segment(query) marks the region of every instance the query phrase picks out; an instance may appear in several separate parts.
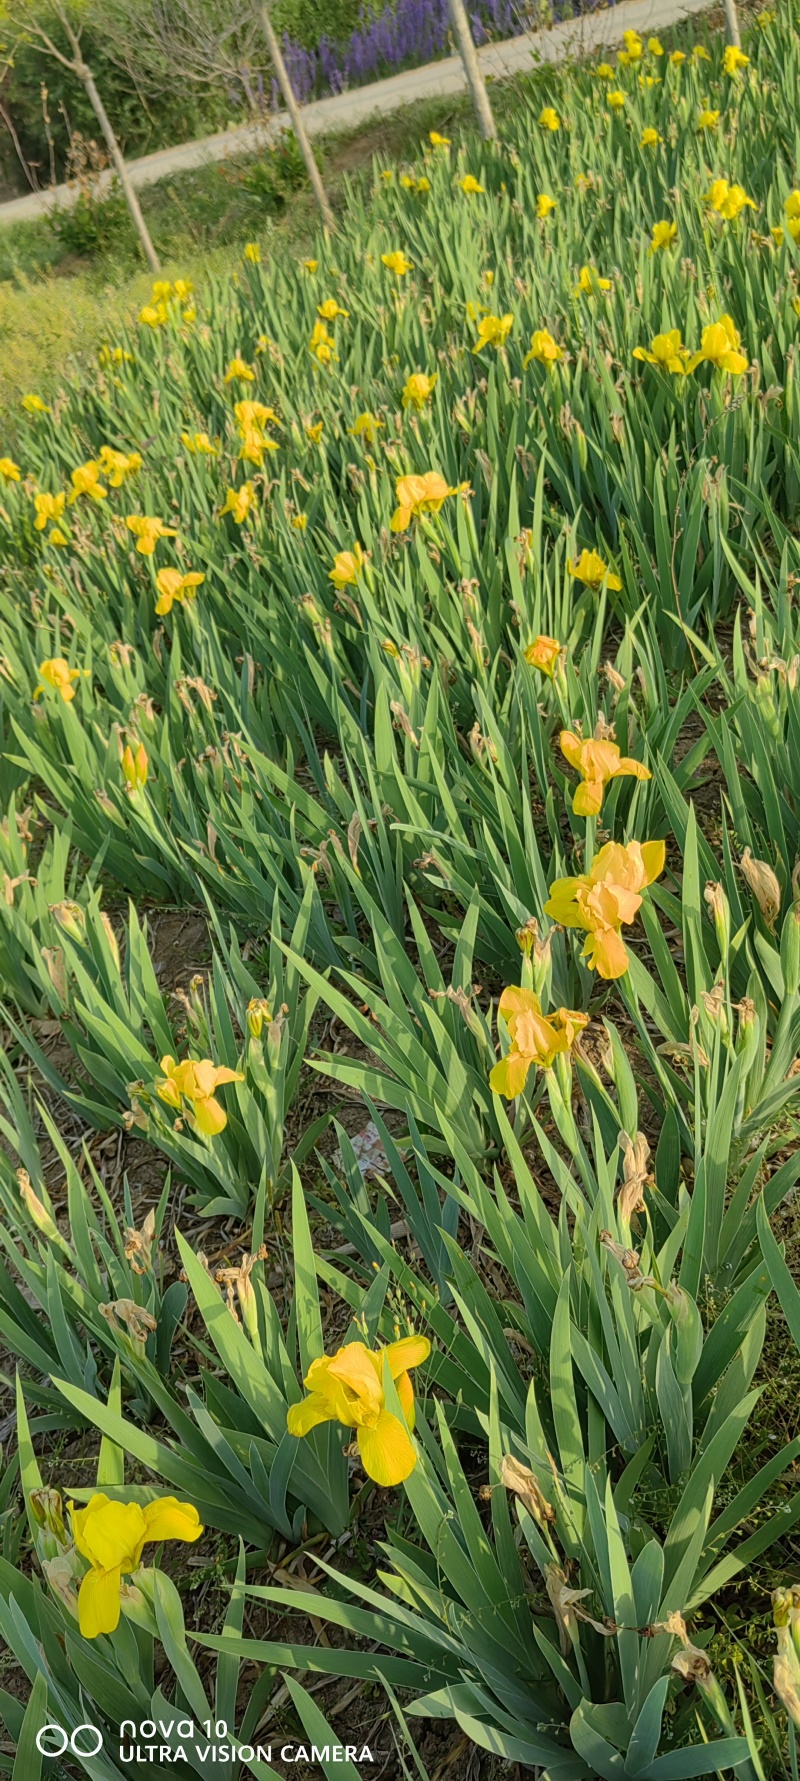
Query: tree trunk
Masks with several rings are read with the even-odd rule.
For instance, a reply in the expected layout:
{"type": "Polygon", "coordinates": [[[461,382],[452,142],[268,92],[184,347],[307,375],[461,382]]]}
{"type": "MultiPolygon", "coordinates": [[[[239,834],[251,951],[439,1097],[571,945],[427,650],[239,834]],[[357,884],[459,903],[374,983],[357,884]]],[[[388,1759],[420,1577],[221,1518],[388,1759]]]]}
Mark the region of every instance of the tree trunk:
{"type": "MultiPolygon", "coordinates": [[[[24,156],[11,115],[4,103],[0,99],[0,118],[11,139],[19,161],[29,185],[34,192],[38,190],[38,182],[24,156]]],[[[0,85],[5,77],[5,73],[0,78],[0,85]]]]}
{"type": "Polygon", "coordinates": [[[81,62],[76,68],[101,128],[146,258],[153,272],[158,273],[161,269],[160,262],[152,243],[134,188],[132,184],[117,140],[91,72],[85,63],[81,62]]]}
{"type": "Polygon", "coordinates": [[[724,5],[726,25],[726,39],[728,44],[737,48],[741,48],[741,38],[736,4],[736,0],[724,0],[724,5]]]}
{"type": "MultiPolygon", "coordinates": [[[[481,135],[486,140],[496,139],[498,134],[463,0],[449,0],[449,13],[477,116],[481,135]]],[[[726,4],[732,4],[732,0],[726,0],[726,4]]]]}
{"type": "Polygon", "coordinates": [[[262,0],[259,10],[263,30],[285,104],[298,142],[325,228],[331,233],[335,233],[335,218],[323,184],[310,141],[303,122],[301,111],[294,94],[288,72],[270,16],[268,0],[262,0]]]}

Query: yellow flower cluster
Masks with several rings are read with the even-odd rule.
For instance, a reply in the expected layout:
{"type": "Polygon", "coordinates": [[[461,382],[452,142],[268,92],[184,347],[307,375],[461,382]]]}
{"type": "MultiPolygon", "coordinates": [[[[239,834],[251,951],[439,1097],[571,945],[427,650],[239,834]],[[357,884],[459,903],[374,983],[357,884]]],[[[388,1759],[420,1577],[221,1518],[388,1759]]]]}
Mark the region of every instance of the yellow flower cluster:
{"type": "Polygon", "coordinates": [[[693,352],[681,344],[681,334],[679,328],[653,337],[649,350],[638,346],[633,353],[634,358],[676,375],[686,376],[694,372],[701,363],[706,363],[728,375],[740,376],[748,369],[748,359],[741,349],[740,336],[728,314],[703,329],[700,349],[693,352]]]}
{"type": "Polygon", "coordinates": [[[139,323],[154,330],[165,326],[180,314],[180,319],[188,324],[196,320],[196,309],[190,302],[194,287],[190,281],[179,279],[175,281],[157,280],[152,286],[152,301],[142,308],[138,317],[139,323]],[[187,306],[181,310],[182,303],[187,306]]]}

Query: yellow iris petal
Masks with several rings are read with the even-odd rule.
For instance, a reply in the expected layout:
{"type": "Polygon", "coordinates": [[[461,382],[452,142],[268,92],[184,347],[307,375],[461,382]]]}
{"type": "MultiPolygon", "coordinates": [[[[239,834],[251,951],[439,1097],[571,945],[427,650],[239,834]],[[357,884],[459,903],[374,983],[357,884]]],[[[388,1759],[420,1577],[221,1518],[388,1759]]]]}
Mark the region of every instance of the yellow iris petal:
{"type": "Polygon", "coordinates": [[[219,1102],[212,1096],[197,1098],[193,1103],[193,1112],[195,1124],[198,1130],[202,1135],[212,1137],[217,1135],[224,1130],[227,1124],[227,1115],[219,1102]]]}
{"type": "Polygon", "coordinates": [[[82,1579],[78,1594],[78,1606],[79,1628],[83,1637],[91,1639],[115,1631],[120,1619],[121,1606],[120,1602],[121,1576],[120,1570],[99,1571],[92,1568],[82,1579]]]}
{"type": "Polygon", "coordinates": [[[430,1355],[430,1341],[426,1337],[419,1335],[411,1335],[388,1345],[384,1350],[378,1352],[375,1358],[381,1363],[386,1359],[392,1379],[396,1381],[410,1369],[424,1363],[430,1355]]]}
{"type": "Polygon", "coordinates": [[[410,1437],[397,1417],[385,1409],[380,1413],[374,1428],[360,1427],[357,1433],[357,1443],[364,1470],[373,1481],[385,1488],[396,1486],[410,1475],[416,1463],[416,1454],[410,1437]]]}
{"type": "Polygon", "coordinates": [[[666,843],[662,840],[660,841],[646,842],[641,844],[641,855],[646,875],[645,881],[648,885],[654,882],[664,870],[666,853],[666,843]]]}
{"type": "Polygon", "coordinates": [[[413,1385],[409,1373],[403,1372],[394,1380],[398,1397],[409,1430],[413,1431],[415,1424],[415,1402],[413,1385]]]}
{"type": "Polygon", "coordinates": [[[494,1093],[501,1094],[508,1099],[515,1099],[524,1089],[530,1068],[534,1060],[531,1056],[524,1056],[520,1051],[510,1050],[506,1057],[494,1065],[489,1075],[489,1085],[494,1093]]]}
{"type": "Polygon", "coordinates": [[[628,971],[629,959],[625,944],[620,934],[616,930],[609,928],[602,928],[595,932],[588,934],[583,950],[583,955],[591,967],[597,970],[599,976],[606,980],[614,980],[624,975],[628,971]]]}
{"type": "Polygon", "coordinates": [[[588,817],[599,815],[603,801],[604,784],[602,780],[588,780],[581,783],[576,790],[573,799],[573,813],[588,817]]]}
{"type": "Polygon", "coordinates": [[[197,1509],[192,1505],[178,1502],[174,1495],[151,1503],[144,1507],[143,1514],[146,1530],[146,1540],[154,1542],[175,1539],[192,1543],[201,1536],[203,1529],[197,1509]]]}
{"type": "Polygon", "coordinates": [[[312,1392],[308,1397],[290,1407],[287,1414],[287,1429],[290,1434],[299,1438],[308,1434],[313,1428],[334,1418],[330,1399],[319,1393],[312,1392]]]}
{"type": "Polygon", "coordinates": [[[141,1507],[136,1503],[123,1503],[110,1500],[104,1493],[95,1493],[83,1511],[74,1511],[72,1516],[74,1537],[77,1549],[94,1566],[104,1571],[116,1568],[131,1569],[138,1561],[145,1536],[145,1524],[141,1507]]]}

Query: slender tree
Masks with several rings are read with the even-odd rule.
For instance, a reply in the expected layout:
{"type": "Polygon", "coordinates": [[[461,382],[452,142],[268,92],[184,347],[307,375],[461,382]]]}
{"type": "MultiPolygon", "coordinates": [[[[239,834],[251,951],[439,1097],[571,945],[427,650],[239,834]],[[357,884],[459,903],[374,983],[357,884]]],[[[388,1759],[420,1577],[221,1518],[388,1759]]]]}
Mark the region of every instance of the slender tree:
{"type": "MultiPolygon", "coordinates": [[[[485,81],[481,69],[465,6],[463,0],[449,0],[450,19],[464,67],[482,137],[486,140],[494,140],[498,135],[485,81]]],[[[734,0],[726,0],[726,4],[732,4],[734,0]]]]}
{"type": "Polygon", "coordinates": [[[145,256],[152,270],[160,272],[160,263],[151,239],[117,139],[90,68],[84,58],[81,48],[81,22],[77,14],[71,16],[62,0],[53,0],[52,11],[59,21],[71,53],[66,55],[54,41],[49,28],[49,22],[31,0],[14,0],[13,27],[19,35],[31,41],[49,57],[57,61],[81,82],[97,119],[113,165],[121,186],[145,256]]]}
{"type": "Polygon", "coordinates": [[[736,0],[724,0],[724,5],[726,25],[726,39],[728,44],[737,48],[741,48],[741,39],[736,0]]]}
{"type": "Polygon", "coordinates": [[[252,111],[261,115],[255,96],[254,66],[265,65],[264,45],[268,52],[324,224],[332,232],[335,221],[270,14],[268,0],[134,0],[89,0],[93,30],[101,35],[108,54],[140,84],[156,94],[174,90],[176,80],[203,89],[234,83],[241,85],[252,111]]]}
{"type": "Polygon", "coordinates": [[[266,42],[284,100],[306,167],[311,185],[326,228],[332,233],[335,229],[335,218],[327,196],[297,100],[293,90],[282,52],[271,20],[269,0],[261,0],[259,15],[266,42]]]}

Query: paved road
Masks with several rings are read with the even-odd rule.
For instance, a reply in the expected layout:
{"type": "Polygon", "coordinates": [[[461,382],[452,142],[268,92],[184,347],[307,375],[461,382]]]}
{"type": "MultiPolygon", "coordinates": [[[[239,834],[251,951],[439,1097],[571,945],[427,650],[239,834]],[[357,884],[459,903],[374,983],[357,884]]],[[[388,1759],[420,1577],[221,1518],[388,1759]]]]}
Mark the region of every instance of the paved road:
{"type": "MultiPolygon", "coordinates": [[[[478,53],[486,78],[502,78],[531,71],[536,64],[558,62],[621,43],[624,30],[633,29],[647,36],[708,8],[709,0],[619,0],[618,4],[590,16],[565,21],[546,31],[522,35],[501,43],[484,45],[478,53]]],[[[449,98],[464,91],[467,83],[459,56],[452,56],[372,84],[311,103],[303,111],[310,135],[349,129],[421,99],[449,98]]],[[[281,113],[265,123],[235,128],[128,162],[131,181],[138,188],[155,182],[168,175],[194,169],[239,154],[254,153],[268,144],[285,124],[281,113]]],[[[76,195],[76,188],[63,185],[0,204],[0,225],[30,220],[45,214],[54,204],[69,205],[76,195]]]]}

